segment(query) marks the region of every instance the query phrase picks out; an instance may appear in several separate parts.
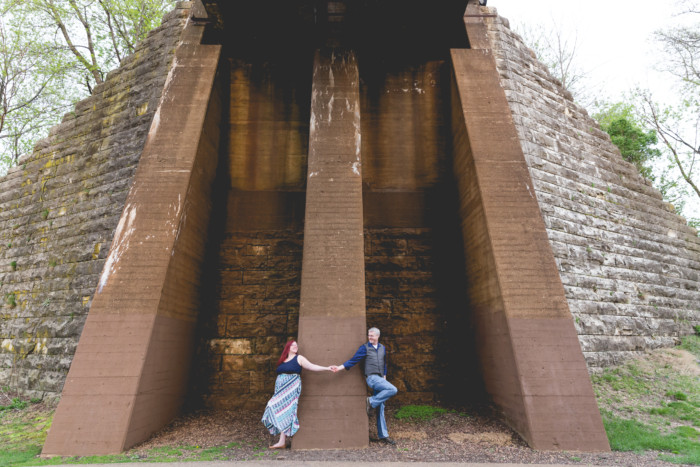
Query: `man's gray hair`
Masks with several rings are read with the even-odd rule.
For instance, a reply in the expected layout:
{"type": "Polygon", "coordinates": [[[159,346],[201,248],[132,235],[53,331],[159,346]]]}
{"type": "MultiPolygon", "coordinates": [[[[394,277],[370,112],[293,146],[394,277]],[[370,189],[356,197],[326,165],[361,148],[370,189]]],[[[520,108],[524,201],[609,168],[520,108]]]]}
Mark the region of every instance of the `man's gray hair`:
{"type": "Polygon", "coordinates": [[[375,333],[378,337],[381,334],[379,329],[375,327],[373,327],[368,330],[368,334],[371,333],[375,333]]]}

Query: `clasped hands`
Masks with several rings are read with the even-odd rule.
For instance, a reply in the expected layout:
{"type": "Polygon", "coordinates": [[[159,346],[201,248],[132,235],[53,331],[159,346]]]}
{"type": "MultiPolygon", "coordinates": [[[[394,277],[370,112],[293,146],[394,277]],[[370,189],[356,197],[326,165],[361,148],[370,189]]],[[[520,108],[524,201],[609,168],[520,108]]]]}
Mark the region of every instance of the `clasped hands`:
{"type": "Polygon", "coordinates": [[[339,366],[333,365],[329,367],[330,371],[331,371],[334,373],[336,373],[341,370],[344,369],[344,366],[342,365],[339,366]]]}

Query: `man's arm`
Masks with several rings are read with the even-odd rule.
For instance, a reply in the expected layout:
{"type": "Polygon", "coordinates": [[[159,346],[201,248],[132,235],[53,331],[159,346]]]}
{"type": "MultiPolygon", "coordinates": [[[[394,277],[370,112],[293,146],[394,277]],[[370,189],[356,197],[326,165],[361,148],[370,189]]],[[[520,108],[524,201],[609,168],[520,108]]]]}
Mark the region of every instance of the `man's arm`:
{"type": "Polygon", "coordinates": [[[348,370],[361,361],[366,357],[367,351],[365,346],[363,343],[358,349],[354,355],[347,361],[339,367],[348,370]]]}

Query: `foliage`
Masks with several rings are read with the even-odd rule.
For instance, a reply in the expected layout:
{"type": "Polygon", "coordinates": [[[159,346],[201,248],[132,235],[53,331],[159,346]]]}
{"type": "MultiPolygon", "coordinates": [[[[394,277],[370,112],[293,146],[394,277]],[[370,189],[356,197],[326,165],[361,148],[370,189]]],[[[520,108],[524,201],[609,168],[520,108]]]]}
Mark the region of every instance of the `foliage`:
{"type": "Polygon", "coordinates": [[[697,21],[700,17],[700,0],[686,0],[681,3],[684,18],[695,22],[689,26],[683,26],[657,31],[654,35],[654,39],[663,54],[663,59],[658,61],[660,69],[668,74],[668,86],[675,90],[679,100],[670,104],[663,104],[657,101],[649,90],[638,89],[634,92],[636,108],[645,125],[656,132],[666,163],[660,168],[659,187],[664,197],[682,211],[689,220],[689,224],[697,228],[700,227],[700,139],[700,56],[700,25],[697,21]]]}
{"type": "MultiPolygon", "coordinates": [[[[668,350],[659,350],[653,354],[592,376],[592,380],[611,446],[614,450],[629,451],[655,450],[673,453],[661,455],[668,461],[700,465],[700,411],[700,383],[694,374],[683,374],[673,362],[684,357],[668,350]]],[[[700,336],[686,336],[679,348],[693,352],[695,358],[700,358],[700,336]]]]}
{"type": "Polygon", "coordinates": [[[635,420],[618,418],[608,413],[603,413],[603,419],[607,435],[612,449],[619,451],[633,451],[637,452],[650,450],[657,451],[665,451],[675,454],[660,456],[665,460],[676,463],[700,465],[700,442],[690,436],[687,429],[677,429],[669,434],[661,434],[658,429],[635,420]]]}
{"type": "Polygon", "coordinates": [[[134,52],[137,42],[158,25],[163,14],[172,7],[172,0],[0,0],[0,173],[17,162],[20,156],[29,152],[37,139],[80,99],[91,93],[94,85],[103,82],[107,71],[116,67],[125,56],[134,52]]]}
{"type": "Polygon", "coordinates": [[[51,408],[43,404],[30,404],[20,398],[12,398],[13,403],[6,406],[7,410],[0,410],[0,465],[24,465],[24,462],[31,462],[35,456],[39,454],[47,432],[52,420],[53,412],[51,408]]]}
{"type": "Polygon", "coordinates": [[[601,129],[610,135],[612,141],[619,149],[624,159],[635,165],[641,174],[650,180],[654,180],[652,168],[648,163],[661,156],[661,152],[655,147],[658,141],[655,130],[646,130],[637,119],[632,104],[621,102],[613,104],[605,104],[592,116],[599,122],[601,129]]]}
{"type": "Polygon", "coordinates": [[[700,360],[700,333],[698,330],[700,326],[696,326],[695,329],[696,335],[692,336],[688,336],[684,338],[680,347],[681,348],[690,352],[696,357],[696,359],[700,360]]]}
{"type": "Polygon", "coordinates": [[[6,405],[0,405],[0,411],[10,410],[14,410],[16,409],[20,410],[24,408],[28,405],[26,401],[24,401],[19,398],[13,398],[10,404],[6,405]]]}
{"type": "MultiPolygon", "coordinates": [[[[637,107],[646,125],[657,133],[665,156],[666,164],[663,168],[661,190],[665,197],[671,201],[675,200],[694,199],[693,204],[700,205],[700,169],[696,166],[700,165],[700,102],[695,95],[690,95],[674,106],[660,104],[654,100],[653,95],[647,90],[637,90],[635,96],[637,107]]],[[[674,202],[682,209],[684,202],[674,202]]],[[[694,92],[700,92],[700,88],[694,92]]]]}
{"type": "Polygon", "coordinates": [[[393,415],[398,419],[406,419],[414,421],[422,421],[429,420],[437,416],[448,412],[446,409],[438,407],[420,405],[406,405],[408,406],[403,406],[393,415]]]}
{"type": "Polygon", "coordinates": [[[41,446],[35,445],[26,450],[0,450],[0,465],[14,467],[36,465],[35,461],[37,457],[41,452],[41,446]]]}

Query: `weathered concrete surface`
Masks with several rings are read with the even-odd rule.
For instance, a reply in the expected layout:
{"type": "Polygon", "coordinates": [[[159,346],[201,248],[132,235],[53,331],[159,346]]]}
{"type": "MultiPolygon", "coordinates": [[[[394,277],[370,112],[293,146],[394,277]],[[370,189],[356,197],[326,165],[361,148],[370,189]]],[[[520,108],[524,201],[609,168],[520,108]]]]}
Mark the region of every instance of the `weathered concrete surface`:
{"type": "Polygon", "coordinates": [[[96,291],[88,317],[43,451],[44,455],[96,455],[120,452],[143,440],[170,421],[179,411],[185,396],[199,303],[198,296],[202,259],[204,254],[211,201],[211,186],[218,160],[220,108],[221,98],[214,91],[214,81],[221,47],[199,45],[203,28],[192,24],[185,29],[148,136],[133,183],[96,291]]]}
{"type": "MultiPolygon", "coordinates": [[[[536,199],[532,191],[532,183],[490,49],[452,50],[455,79],[453,122],[455,170],[459,185],[468,277],[468,296],[472,306],[483,375],[487,390],[512,427],[535,449],[606,451],[609,447],[590,381],[536,199]]],[[[472,38],[472,23],[467,22],[467,34],[472,38]]],[[[479,11],[472,3],[466,14],[479,11]]]]}
{"type": "Polygon", "coordinates": [[[312,57],[297,63],[298,70],[285,65],[292,58],[284,57],[285,61],[223,58],[231,64],[228,120],[221,123],[222,130],[228,133],[228,145],[222,148],[216,191],[212,230],[208,244],[210,258],[204,271],[197,360],[192,380],[193,388],[190,404],[225,410],[243,408],[262,411],[274,388],[277,358],[288,338],[297,337],[300,290],[312,69],[312,57]]]}
{"type": "MultiPolygon", "coordinates": [[[[299,320],[299,352],[314,363],[322,365],[340,364],[349,358],[366,339],[364,258],[359,87],[359,78],[356,58],[353,52],[340,49],[323,49],[316,52],[313,75],[306,206],[299,320]]],[[[306,372],[299,408],[300,429],[293,439],[293,449],[328,448],[359,448],[368,446],[368,419],[364,409],[367,390],[359,366],[337,374],[306,372]]]]}
{"type": "MultiPolygon", "coordinates": [[[[624,160],[610,139],[537,60],[518,35],[508,28],[507,20],[497,16],[483,18],[489,45],[492,50],[533,183],[532,187],[541,211],[584,355],[591,369],[617,364],[648,349],[673,346],[700,324],[700,238],[647,181],[641,177],[635,167],[624,160]]],[[[484,8],[480,12],[495,15],[496,10],[484,8]]]]}
{"type": "Polygon", "coordinates": [[[61,392],[79,338],[154,115],[189,11],[190,2],[179,2],[174,10],[164,17],[162,24],[137,46],[134,54],[124,59],[119,68],[110,72],[104,84],[96,86],[92,96],[76,104],[75,109],[64,116],[62,123],[53,128],[47,138],[38,142],[33,153],[27,156],[0,181],[0,385],[12,387],[31,397],[57,398],[61,392]]]}
{"type": "Polygon", "coordinates": [[[399,390],[391,404],[426,404],[479,403],[483,395],[475,359],[464,287],[465,280],[463,244],[457,208],[457,192],[453,172],[452,152],[451,103],[452,65],[446,60],[449,50],[432,55],[424,64],[391,55],[372,60],[363,55],[360,63],[362,119],[363,202],[365,229],[365,260],[367,324],[382,329],[382,341],[390,353],[389,379],[399,390]]]}

